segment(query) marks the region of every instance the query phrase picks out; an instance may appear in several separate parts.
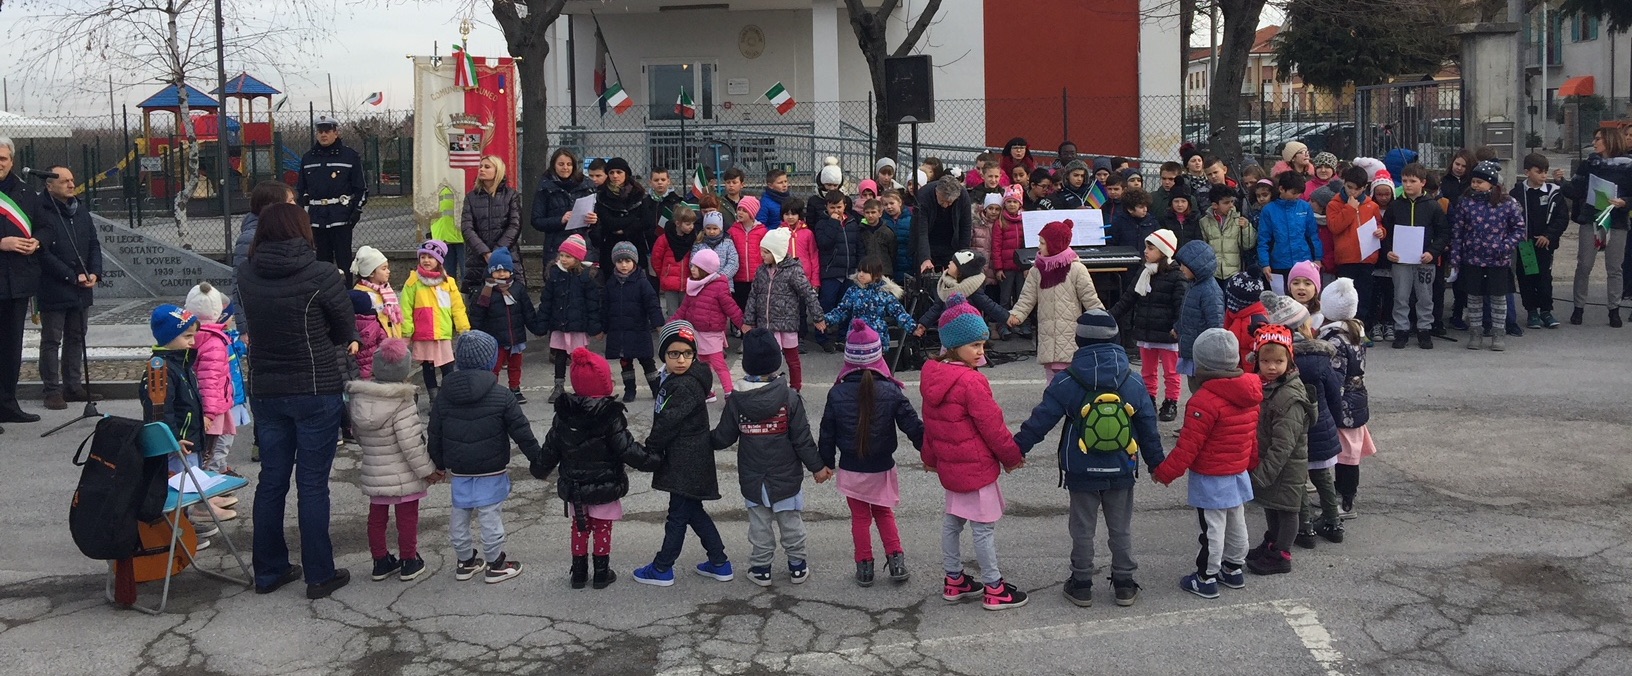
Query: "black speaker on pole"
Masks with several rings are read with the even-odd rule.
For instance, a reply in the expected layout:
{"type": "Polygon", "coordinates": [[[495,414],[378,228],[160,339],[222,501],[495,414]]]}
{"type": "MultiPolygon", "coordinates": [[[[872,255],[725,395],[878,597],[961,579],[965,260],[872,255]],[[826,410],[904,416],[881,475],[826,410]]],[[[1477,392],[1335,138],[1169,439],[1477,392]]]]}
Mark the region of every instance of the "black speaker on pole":
{"type": "Polygon", "coordinates": [[[883,98],[883,105],[889,121],[899,124],[934,122],[934,96],[932,59],[929,55],[911,55],[895,57],[886,57],[884,65],[886,89],[883,98]]]}

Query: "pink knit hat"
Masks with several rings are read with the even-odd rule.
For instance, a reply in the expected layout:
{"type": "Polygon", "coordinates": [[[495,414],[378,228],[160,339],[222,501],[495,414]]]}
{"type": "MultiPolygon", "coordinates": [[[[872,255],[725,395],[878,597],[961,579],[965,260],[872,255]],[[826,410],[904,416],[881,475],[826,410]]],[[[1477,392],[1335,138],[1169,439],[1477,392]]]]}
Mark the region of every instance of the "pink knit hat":
{"type": "Polygon", "coordinates": [[[751,219],[756,219],[761,208],[761,203],[759,198],[750,195],[741,197],[738,203],[738,209],[746,211],[751,219]]]}
{"type": "Polygon", "coordinates": [[[570,354],[569,374],[574,393],[581,396],[602,398],[613,396],[613,383],[609,365],[603,357],[583,347],[579,347],[570,354]]]}
{"type": "Polygon", "coordinates": [[[1303,261],[1294,265],[1286,276],[1286,281],[1289,285],[1292,280],[1299,278],[1303,278],[1311,280],[1315,286],[1315,292],[1318,294],[1321,290],[1321,276],[1318,268],[1310,261],[1303,261]]]}
{"type": "Polygon", "coordinates": [[[858,185],[857,193],[859,195],[868,191],[873,192],[875,196],[878,195],[879,191],[876,181],[872,179],[866,179],[861,181],[858,185]]]}
{"type": "Polygon", "coordinates": [[[587,245],[582,235],[578,234],[573,234],[564,241],[559,247],[559,251],[567,254],[581,261],[585,259],[587,255],[587,245]]]}
{"type": "Polygon", "coordinates": [[[691,256],[691,264],[701,269],[706,273],[710,275],[715,274],[719,271],[721,264],[718,254],[714,250],[704,247],[695,251],[691,256]]]}
{"type": "Polygon", "coordinates": [[[849,374],[862,370],[871,370],[884,377],[895,380],[884,357],[885,353],[880,335],[862,320],[853,318],[845,345],[844,362],[835,382],[843,381],[849,374]]]}

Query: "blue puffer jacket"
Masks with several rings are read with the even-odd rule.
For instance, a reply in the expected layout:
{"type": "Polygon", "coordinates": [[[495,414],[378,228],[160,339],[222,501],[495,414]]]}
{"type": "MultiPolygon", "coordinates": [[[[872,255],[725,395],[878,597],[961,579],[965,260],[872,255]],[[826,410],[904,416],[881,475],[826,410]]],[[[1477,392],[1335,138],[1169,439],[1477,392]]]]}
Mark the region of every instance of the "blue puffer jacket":
{"type": "Polygon", "coordinates": [[[508,293],[515,301],[507,304],[504,299],[504,293],[495,288],[491,290],[485,304],[481,297],[484,288],[471,295],[467,304],[467,312],[471,327],[488,333],[496,339],[500,347],[507,349],[525,343],[528,329],[535,311],[531,297],[525,285],[518,281],[512,283],[508,293]]]}
{"type": "Polygon", "coordinates": [[[897,279],[915,275],[918,270],[912,258],[912,211],[904,205],[900,217],[891,219],[888,215],[884,216],[885,224],[893,230],[897,238],[896,255],[894,265],[897,279]]]}
{"type": "Polygon", "coordinates": [[[587,333],[592,334],[602,329],[602,310],[603,294],[592,270],[586,267],[575,273],[562,270],[559,265],[551,264],[546,267],[546,282],[542,288],[539,303],[528,328],[538,336],[548,336],[554,331],[587,333]]]}
{"type": "Polygon", "coordinates": [[[866,458],[858,456],[858,437],[860,409],[860,390],[864,371],[855,371],[847,375],[830,389],[820,427],[818,450],[825,466],[863,473],[880,473],[895,467],[894,455],[898,445],[897,428],[906,436],[916,450],[922,448],[924,425],[900,386],[893,381],[875,373],[870,431],[866,458]]]}
{"type": "Polygon", "coordinates": [[[1277,199],[1265,206],[1259,216],[1258,261],[1283,274],[1299,261],[1320,261],[1323,254],[1316,219],[1309,203],[1298,199],[1277,199]]]}
{"type": "Polygon", "coordinates": [[[1175,329],[1178,335],[1180,358],[1190,359],[1194,342],[1201,333],[1210,328],[1223,328],[1225,314],[1222,290],[1213,280],[1216,264],[1216,254],[1206,242],[1198,240],[1184,244],[1175,255],[1176,261],[1190,269],[1195,279],[1185,294],[1175,329]]]}
{"type": "Polygon", "coordinates": [[[1339,429],[1351,429],[1366,425],[1369,421],[1369,396],[1364,380],[1366,347],[1349,341],[1344,326],[1339,322],[1322,327],[1321,338],[1333,346],[1334,352],[1332,367],[1343,379],[1343,408],[1335,414],[1339,429]]]}
{"type": "Polygon", "coordinates": [[[852,219],[842,221],[825,218],[815,224],[815,232],[819,253],[822,280],[841,280],[857,271],[865,251],[863,246],[859,221],[852,219]]]}
{"type": "Polygon", "coordinates": [[[789,193],[776,191],[766,188],[760,197],[760,209],[756,217],[758,222],[769,227],[780,227],[782,223],[782,202],[790,197],[789,193]]]}
{"type": "Polygon", "coordinates": [[[1132,418],[1133,434],[1146,465],[1153,473],[1165,458],[1155,410],[1141,377],[1130,370],[1125,351],[1119,345],[1107,343],[1081,347],[1074,353],[1069,370],[1054,377],[1045,390],[1043,400],[1034,409],[1014,439],[1024,454],[1042,440],[1063,417],[1066,421],[1061,434],[1058,455],[1062,486],[1071,491],[1094,491],[1133,488],[1138,475],[1137,461],[1131,456],[1121,453],[1085,453],[1076,446],[1082,435],[1078,427],[1080,409],[1090,391],[1083,383],[1096,390],[1113,390],[1136,409],[1132,418]]]}
{"type": "Polygon", "coordinates": [[[1307,339],[1300,336],[1295,342],[1293,349],[1300,378],[1317,408],[1316,418],[1311,425],[1308,434],[1308,461],[1312,464],[1329,460],[1337,456],[1341,451],[1335,416],[1343,409],[1343,376],[1332,368],[1332,359],[1337,352],[1327,341],[1307,339]]]}

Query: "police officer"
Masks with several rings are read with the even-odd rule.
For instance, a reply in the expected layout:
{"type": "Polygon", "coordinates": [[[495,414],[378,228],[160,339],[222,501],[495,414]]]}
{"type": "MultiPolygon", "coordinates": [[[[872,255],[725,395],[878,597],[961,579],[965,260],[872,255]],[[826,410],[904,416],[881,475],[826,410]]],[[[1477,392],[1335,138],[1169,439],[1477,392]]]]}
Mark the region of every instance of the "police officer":
{"type": "Polygon", "coordinates": [[[25,412],[19,407],[16,396],[22,358],[24,324],[29,313],[30,299],[36,293],[41,273],[39,253],[49,244],[49,226],[41,207],[40,197],[18,177],[15,163],[15,145],[10,138],[0,137],[0,191],[7,199],[0,214],[0,423],[29,423],[38,421],[40,416],[25,412]]]}
{"type": "Polygon", "coordinates": [[[312,225],[317,259],[332,263],[342,271],[348,271],[352,260],[352,232],[360,217],[367,195],[361,156],[339,139],[338,122],[328,115],[318,116],[315,122],[317,142],[302,158],[302,169],[297,183],[298,203],[307,210],[312,225]]]}

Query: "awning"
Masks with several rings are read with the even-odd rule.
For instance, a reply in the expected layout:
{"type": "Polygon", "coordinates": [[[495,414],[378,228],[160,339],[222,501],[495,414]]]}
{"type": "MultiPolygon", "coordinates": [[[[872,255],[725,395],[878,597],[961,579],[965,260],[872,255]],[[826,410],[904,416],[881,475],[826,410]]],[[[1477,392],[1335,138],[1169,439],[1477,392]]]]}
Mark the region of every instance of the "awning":
{"type": "Polygon", "coordinates": [[[1595,94],[1595,80],[1593,76],[1575,76],[1567,79],[1558,89],[1558,96],[1562,97],[1577,96],[1589,96],[1595,94]]]}
{"type": "Polygon", "coordinates": [[[72,130],[68,125],[53,121],[31,118],[6,112],[0,110],[0,137],[21,138],[68,138],[72,136],[72,130]]]}

